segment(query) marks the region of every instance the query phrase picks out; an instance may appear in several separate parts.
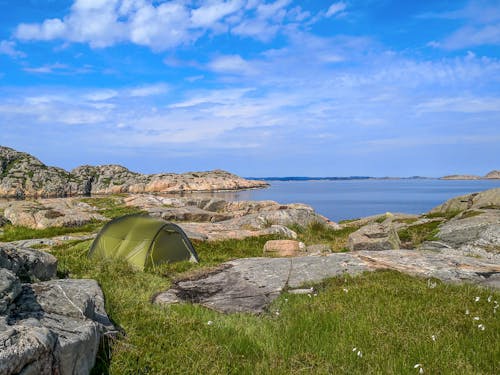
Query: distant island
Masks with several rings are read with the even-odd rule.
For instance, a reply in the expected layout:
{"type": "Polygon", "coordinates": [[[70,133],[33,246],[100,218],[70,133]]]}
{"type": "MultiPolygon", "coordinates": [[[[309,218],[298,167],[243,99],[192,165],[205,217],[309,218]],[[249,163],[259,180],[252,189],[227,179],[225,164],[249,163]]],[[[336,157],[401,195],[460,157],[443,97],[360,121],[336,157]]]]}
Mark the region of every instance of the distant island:
{"type": "Polygon", "coordinates": [[[411,177],[384,177],[362,176],[349,176],[339,177],[335,176],[331,177],[321,177],[299,176],[273,177],[246,177],[246,179],[251,180],[274,181],[335,181],[358,180],[403,180],[426,179],[456,180],[473,180],[496,179],[500,179],[500,170],[493,170],[484,176],[468,175],[465,174],[461,175],[449,175],[441,177],[409,176],[411,177]]]}

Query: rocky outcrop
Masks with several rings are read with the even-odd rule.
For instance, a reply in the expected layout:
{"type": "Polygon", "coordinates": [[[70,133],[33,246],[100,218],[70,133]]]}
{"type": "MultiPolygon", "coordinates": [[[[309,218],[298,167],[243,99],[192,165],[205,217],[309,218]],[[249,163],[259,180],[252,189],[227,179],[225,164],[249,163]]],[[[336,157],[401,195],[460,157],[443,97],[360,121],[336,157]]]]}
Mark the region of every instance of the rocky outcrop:
{"type": "Polygon", "coordinates": [[[13,225],[41,229],[49,227],[71,227],[83,225],[95,220],[99,221],[106,220],[93,206],[75,199],[67,198],[69,199],[47,199],[35,201],[12,201],[4,208],[4,215],[13,225]]]}
{"type": "Polygon", "coordinates": [[[224,313],[245,312],[262,313],[282,291],[301,287],[306,283],[316,283],[325,279],[345,274],[356,275],[362,272],[383,269],[391,269],[417,276],[428,278],[435,278],[448,282],[468,282],[500,289],[500,266],[496,263],[463,256],[453,256],[432,252],[409,250],[388,250],[375,252],[365,251],[332,254],[324,256],[313,256],[289,258],[253,258],[239,259],[225,263],[216,270],[196,278],[177,282],[171,289],[156,296],[153,302],[165,305],[182,302],[197,303],[224,313]]]}
{"type": "Polygon", "coordinates": [[[489,179],[500,179],[500,170],[493,170],[484,176],[484,178],[489,179]]]}
{"type": "Polygon", "coordinates": [[[114,329],[105,312],[102,292],[94,280],[75,280],[67,279],[51,280],[25,284],[21,281],[46,280],[54,277],[56,270],[56,259],[49,254],[26,248],[11,248],[3,246],[0,249],[0,373],[5,375],[16,374],[75,374],[88,374],[94,365],[98,349],[103,335],[113,331],[114,329]]]}
{"type": "Polygon", "coordinates": [[[83,166],[76,168],[69,172],[59,168],[47,166],[31,155],[8,148],[0,146],[0,196],[21,198],[30,197],[64,197],[74,195],[129,193],[173,192],[235,190],[265,187],[269,185],[263,181],[247,180],[225,171],[219,170],[204,172],[192,172],[181,174],[168,173],[147,175],[133,172],[122,166],[116,165],[90,166],[83,166]]]}
{"type": "Polygon", "coordinates": [[[348,247],[351,251],[364,250],[376,251],[394,249],[399,249],[401,244],[399,237],[392,223],[385,223],[381,224],[377,223],[371,223],[362,227],[358,230],[350,234],[348,240],[348,247]]]}
{"type": "Polygon", "coordinates": [[[477,180],[481,179],[481,177],[476,175],[447,175],[449,176],[444,176],[439,179],[446,180],[477,180]]]}
{"type": "Polygon", "coordinates": [[[438,206],[429,211],[430,214],[441,213],[455,213],[473,209],[500,209],[500,188],[497,188],[475,193],[468,194],[453,198],[438,206]]]}
{"type": "Polygon", "coordinates": [[[332,228],[339,229],[338,225],[325,217],[316,213],[312,207],[302,204],[292,204],[282,205],[273,201],[241,201],[233,202],[220,199],[194,198],[171,198],[147,195],[136,195],[125,198],[125,204],[139,208],[147,212],[152,216],[158,217],[168,220],[179,221],[178,225],[185,231],[191,239],[213,240],[228,239],[241,239],[246,237],[273,234],[279,234],[291,238],[296,238],[296,233],[286,227],[292,225],[298,225],[305,226],[311,223],[321,223],[332,228]]]}

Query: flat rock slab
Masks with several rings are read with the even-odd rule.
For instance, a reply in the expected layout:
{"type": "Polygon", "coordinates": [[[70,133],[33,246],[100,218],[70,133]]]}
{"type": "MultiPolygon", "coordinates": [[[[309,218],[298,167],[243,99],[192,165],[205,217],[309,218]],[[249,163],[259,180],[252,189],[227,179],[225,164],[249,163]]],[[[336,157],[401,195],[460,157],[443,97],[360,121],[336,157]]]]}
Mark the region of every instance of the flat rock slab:
{"type": "Polygon", "coordinates": [[[165,304],[184,302],[197,303],[221,312],[228,313],[240,312],[261,313],[286,288],[297,288],[307,283],[316,283],[329,278],[345,274],[356,275],[366,271],[373,271],[379,269],[391,269],[417,276],[438,278],[446,282],[468,282],[500,289],[500,264],[474,258],[455,256],[433,252],[406,250],[385,250],[376,252],[364,251],[332,254],[324,256],[310,256],[290,258],[245,258],[224,263],[218,270],[191,280],[177,282],[171,289],[154,297],[154,303],[165,304]]]}
{"type": "Polygon", "coordinates": [[[0,245],[0,268],[4,268],[10,270],[19,277],[23,281],[33,281],[48,280],[56,276],[57,266],[57,260],[53,255],[34,249],[22,247],[17,247],[7,244],[0,245]]]}

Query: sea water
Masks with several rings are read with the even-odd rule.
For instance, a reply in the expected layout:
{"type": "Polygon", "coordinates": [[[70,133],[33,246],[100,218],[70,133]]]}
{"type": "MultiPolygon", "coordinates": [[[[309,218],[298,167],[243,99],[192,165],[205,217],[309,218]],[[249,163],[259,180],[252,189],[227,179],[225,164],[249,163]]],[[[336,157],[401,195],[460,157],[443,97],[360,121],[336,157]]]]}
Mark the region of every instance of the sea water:
{"type": "Polygon", "coordinates": [[[316,211],[332,220],[337,221],[356,218],[389,212],[394,212],[417,214],[425,213],[434,207],[453,197],[469,193],[500,187],[500,180],[450,180],[428,179],[409,179],[379,180],[351,180],[331,181],[327,180],[289,181],[269,181],[270,188],[231,192],[222,192],[211,195],[230,200],[273,200],[283,204],[290,203],[304,203],[312,206],[316,211]]]}

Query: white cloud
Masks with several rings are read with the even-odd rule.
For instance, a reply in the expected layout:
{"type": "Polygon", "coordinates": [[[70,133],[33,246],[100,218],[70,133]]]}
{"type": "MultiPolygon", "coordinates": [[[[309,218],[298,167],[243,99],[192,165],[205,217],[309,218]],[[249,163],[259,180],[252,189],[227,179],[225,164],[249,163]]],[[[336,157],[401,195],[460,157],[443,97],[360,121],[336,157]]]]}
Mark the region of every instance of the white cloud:
{"type": "Polygon", "coordinates": [[[467,26],[458,30],[445,39],[440,45],[442,47],[446,49],[460,49],[485,45],[500,45],[500,24],[493,24],[495,25],[490,25],[475,27],[467,26]]]}
{"type": "Polygon", "coordinates": [[[107,89],[109,90],[101,90],[89,93],[85,95],[84,96],[85,99],[96,102],[109,100],[117,96],[118,92],[115,90],[107,89]]]}
{"type": "Polygon", "coordinates": [[[344,11],[347,7],[347,5],[343,2],[336,2],[338,3],[333,3],[328,9],[325,15],[328,18],[338,14],[344,11]]]}
{"type": "Polygon", "coordinates": [[[47,19],[40,23],[23,23],[18,25],[14,35],[20,40],[62,40],[70,42],[88,43],[91,47],[102,48],[125,42],[129,42],[148,47],[156,51],[162,51],[193,42],[209,32],[217,33],[230,31],[234,34],[253,38],[264,41],[270,40],[284,26],[284,22],[288,14],[292,22],[303,21],[309,13],[298,11],[296,7],[288,11],[291,0],[277,0],[272,2],[235,0],[171,1],[159,2],[151,0],[75,0],[69,14],[60,19],[58,18],[47,19]]]}
{"type": "Polygon", "coordinates": [[[446,112],[469,113],[500,112],[500,98],[494,97],[443,97],[437,98],[418,104],[416,107],[418,113],[446,112]]]}
{"type": "Polygon", "coordinates": [[[26,57],[25,53],[16,49],[16,43],[13,41],[2,40],[1,42],[0,40],[0,54],[2,54],[7,55],[13,58],[21,58],[26,57]]]}
{"type": "Polygon", "coordinates": [[[244,1],[238,0],[231,1],[209,1],[204,4],[198,8],[191,10],[191,20],[192,24],[196,27],[211,27],[218,22],[223,18],[239,10],[241,10],[244,4],[244,1]]]}
{"type": "Polygon", "coordinates": [[[48,64],[38,67],[27,67],[23,68],[23,70],[30,73],[49,74],[60,72],[67,72],[69,68],[69,66],[65,64],[57,63],[53,63],[55,64],[48,64]]]}
{"type": "Polygon", "coordinates": [[[215,59],[209,63],[208,67],[212,70],[219,73],[226,74],[251,74],[255,72],[255,71],[251,64],[238,55],[224,55],[226,56],[221,56],[215,59]]]}
{"type": "Polygon", "coordinates": [[[144,97],[158,95],[166,93],[169,89],[167,84],[162,83],[156,83],[158,84],[147,85],[139,87],[134,88],[129,90],[129,95],[133,97],[144,97]]]}

